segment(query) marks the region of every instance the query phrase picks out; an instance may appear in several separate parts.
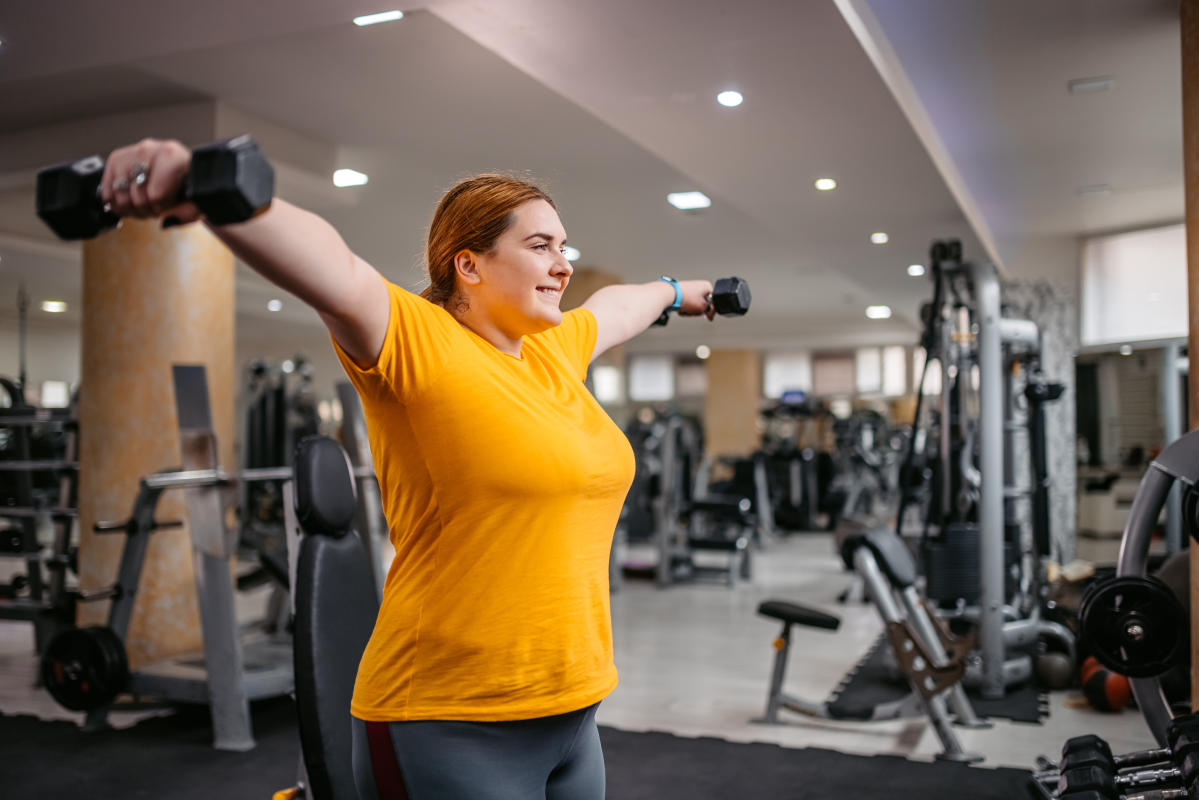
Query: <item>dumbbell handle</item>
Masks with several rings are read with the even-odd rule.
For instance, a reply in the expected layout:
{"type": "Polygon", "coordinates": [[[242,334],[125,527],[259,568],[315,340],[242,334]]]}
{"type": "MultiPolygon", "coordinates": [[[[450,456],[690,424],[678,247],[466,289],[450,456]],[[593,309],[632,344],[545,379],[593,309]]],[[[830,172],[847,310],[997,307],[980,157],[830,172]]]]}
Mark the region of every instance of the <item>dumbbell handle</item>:
{"type": "Polygon", "coordinates": [[[1159,748],[1123,754],[1116,754],[1112,757],[1117,770],[1171,761],[1174,753],[1168,748],[1159,748]]]}
{"type": "Polygon", "coordinates": [[[1190,796],[1186,789],[1159,789],[1131,795],[1125,795],[1122,800],[1184,800],[1190,796]]]}
{"type": "Polygon", "coordinates": [[[1115,776],[1116,785],[1122,788],[1133,788],[1143,786],[1150,786],[1170,781],[1182,780],[1183,776],[1179,769],[1172,767],[1148,769],[1125,773],[1115,776]]]}
{"type": "MultiPolygon", "coordinates": [[[[1150,785],[1175,780],[1182,780],[1183,776],[1180,770],[1174,767],[1163,767],[1155,769],[1144,769],[1133,772],[1127,772],[1112,776],[1115,784],[1122,788],[1150,785]]],[[[1052,783],[1061,777],[1061,772],[1055,768],[1034,774],[1034,778],[1043,783],[1052,783]]]]}

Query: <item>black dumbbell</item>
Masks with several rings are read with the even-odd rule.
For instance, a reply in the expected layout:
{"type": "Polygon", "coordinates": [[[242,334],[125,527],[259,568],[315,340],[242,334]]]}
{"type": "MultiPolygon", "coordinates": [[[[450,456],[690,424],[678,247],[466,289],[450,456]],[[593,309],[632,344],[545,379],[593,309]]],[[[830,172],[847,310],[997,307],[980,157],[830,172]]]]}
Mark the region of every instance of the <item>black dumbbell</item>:
{"type": "MultiPolygon", "coordinates": [[[[180,201],[192,201],[211,224],[220,225],[246,221],[269,207],[273,195],[274,171],[254,140],[248,134],[198,148],[193,151],[186,183],[180,201]]],[[[38,215],[61,239],[72,240],[92,238],[117,226],[119,218],[106,209],[100,198],[100,183],[106,163],[100,156],[90,157],[45,168],[37,175],[36,206],[38,215]]]]}
{"type": "Polygon", "coordinates": [[[1116,800],[1125,792],[1132,789],[1148,789],[1170,783],[1178,783],[1184,779],[1180,770],[1174,767],[1154,768],[1115,775],[1099,766],[1090,766],[1067,769],[1062,772],[1058,782],[1058,797],[1079,800],[1088,793],[1094,792],[1098,797],[1116,800]]]}
{"type": "MultiPolygon", "coordinates": [[[[746,314],[749,309],[751,301],[751,296],[748,284],[745,280],[738,277],[719,278],[715,283],[711,299],[712,305],[716,313],[723,316],[740,316],[746,314]]],[[[652,325],[663,326],[667,324],[670,312],[678,309],[666,309],[652,325]]]]}
{"type": "Polygon", "coordinates": [[[1113,773],[1125,769],[1170,761],[1175,756],[1170,748],[1160,748],[1124,754],[1113,755],[1108,743],[1099,736],[1089,734],[1068,739],[1063,746],[1059,768],[1062,772],[1072,768],[1092,766],[1100,766],[1113,773]]]}

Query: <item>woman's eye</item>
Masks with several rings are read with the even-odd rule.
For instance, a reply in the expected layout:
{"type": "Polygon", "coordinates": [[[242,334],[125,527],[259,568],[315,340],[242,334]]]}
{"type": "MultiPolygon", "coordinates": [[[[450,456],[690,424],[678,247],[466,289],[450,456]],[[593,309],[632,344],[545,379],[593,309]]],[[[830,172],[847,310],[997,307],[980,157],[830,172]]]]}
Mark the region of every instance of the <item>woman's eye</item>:
{"type": "Polygon", "coordinates": [[[548,249],[548,245],[545,243],[542,243],[534,245],[534,249],[548,249]]]}

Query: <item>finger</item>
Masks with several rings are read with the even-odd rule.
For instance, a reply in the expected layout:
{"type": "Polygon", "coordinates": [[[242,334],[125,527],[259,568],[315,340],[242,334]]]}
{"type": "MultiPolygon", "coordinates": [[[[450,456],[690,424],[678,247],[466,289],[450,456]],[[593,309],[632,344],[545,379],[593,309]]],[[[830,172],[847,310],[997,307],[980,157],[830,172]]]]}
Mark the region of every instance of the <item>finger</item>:
{"type": "Polygon", "coordinates": [[[153,214],[147,191],[146,184],[148,178],[147,163],[143,161],[135,161],[125,179],[129,181],[129,193],[130,203],[139,217],[147,217],[153,214]]]}
{"type": "Polygon", "coordinates": [[[186,173],[189,162],[186,152],[168,145],[156,150],[149,162],[146,187],[148,204],[153,215],[159,216],[171,211],[173,207],[178,205],[182,194],[183,177],[186,173]]]}
{"type": "Polygon", "coordinates": [[[118,165],[121,161],[121,154],[122,150],[116,150],[111,153],[106,160],[100,183],[100,198],[102,203],[109,205],[113,204],[115,200],[115,192],[113,188],[113,184],[114,180],[118,174],[117,169],[118,165]]]}

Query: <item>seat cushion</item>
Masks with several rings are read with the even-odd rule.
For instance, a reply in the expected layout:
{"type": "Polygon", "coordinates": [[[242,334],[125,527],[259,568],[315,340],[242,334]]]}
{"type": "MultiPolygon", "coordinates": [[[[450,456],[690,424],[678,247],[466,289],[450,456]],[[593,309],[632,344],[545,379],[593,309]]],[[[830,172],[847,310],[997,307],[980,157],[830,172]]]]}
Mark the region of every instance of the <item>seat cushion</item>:
{"type": "Polygon", "coordinates": [[[343,537],[303,536],[297,565],[294,651],[295,687],[302,752],[314,800],[357,799],[352,770],[350,704],[358,666],[378,615],[378,604],[367,554],[358,536],[352,533],[343,537]]]}
{"type": "Polygon", "coordinates": [[[311,535],[341,536],[352,527],[356,506],[356,488],[348,457],[337,442],[328,437],[316,436],[303,439],[297,447],[294,462],[297,518],[305,533],[311,535]]]}
{"type": "Polygon", "coordinates": [[[830,630],[837,630],[841,621],[838,617],[807,607],[785,601],[775,600],[769,600],[760,604],[758,608],[759,614],[786,622],[830,630]]]}

